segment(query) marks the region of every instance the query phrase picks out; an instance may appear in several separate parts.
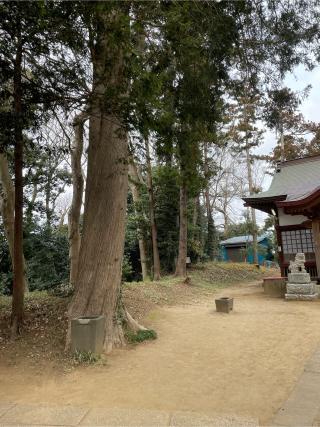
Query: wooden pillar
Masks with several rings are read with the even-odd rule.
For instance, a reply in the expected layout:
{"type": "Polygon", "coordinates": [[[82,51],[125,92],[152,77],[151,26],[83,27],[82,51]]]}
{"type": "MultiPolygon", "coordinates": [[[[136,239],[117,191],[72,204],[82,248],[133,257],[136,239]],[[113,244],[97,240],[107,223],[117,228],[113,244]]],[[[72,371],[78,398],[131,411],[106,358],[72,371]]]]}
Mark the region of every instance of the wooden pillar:
{"type": "Polygon", "coordinates": [[[320,273],[320,219],[312,219],[312,229],[314,246],[316,263],[317,269],[317,275],[319,281],[320,273]]]}
{"type": "Polygon", "coordinates": [[[276,230],[277,245],[278,259],[280,267],[281,273],[281,277],[285,277],[286,276],[285,272],[284,259],[283,247],[282,240],[281,231],[278,218],[276,220],[275,230],[276,230]]]}

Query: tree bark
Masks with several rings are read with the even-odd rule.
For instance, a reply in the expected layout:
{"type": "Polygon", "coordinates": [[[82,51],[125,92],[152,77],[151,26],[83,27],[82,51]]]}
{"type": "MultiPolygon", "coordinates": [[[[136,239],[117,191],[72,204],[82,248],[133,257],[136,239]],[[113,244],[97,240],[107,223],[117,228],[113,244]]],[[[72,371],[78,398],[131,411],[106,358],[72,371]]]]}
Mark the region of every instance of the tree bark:
{"type": "Polygon", "coordinates": [[[211,205],[210,204],[209,189],[207,186],[204,192],[206,205],[207,217],[207,243],[206,241],[207,252],[210,260],[214,260],[214,238],[215,230],[214,223],[212,215],[211,205]]]}
{"type": "Polygon", "coordinates": [[[52,185],[52,178],[53,170],[51,162],[50,153],[48,156],[48,167],[46,173],[46,182],[44,187],[45,199],[45,206],[46,222],[47,228],[51,230],[52,214],[52,209],[50,208],[50,204],[52,185]]]}
{"type": "Polygon", "coordinates": [[[175,276],[182,277],[186,278],[187,274],[186,269],[187,247],[187,190],[186,185],[187,184],[183,183],[180,188],[180,207],[179,242],[179,248],[177,261],[176,266],[175,276]]]}
{"type": "MultiPolygon", "coordinates": [[[[90,99],[90,105],[88,163],[85,198],[83,232],[81,241],[76,289],[69,308],[69,317],[105,315],[105,331],[104,348],[107,353],[115,346],[125,344],[123,325],[124,320],[131,326],[121,300],[121,291],[122,263],[124,248],[126,210],[128,184],[128,157],[127,136],[122,122],[117,112],[119,106],[118,102],[123,92],[111,100],[105,96],[108,90],[122,90],[126,86],[127,78],[124,68],[124,49],[121,36],[126,37],[129,32],[124,27],[124,13],[129,14],[127,3],[117,3],[111,8],[106,4],[98,5],[94,16],[97,32],[95,39],[92,43],[93,89],[90,99]],[[117,44],[109,41],[108,30],[110,26],[119,29],[119,40],[117,44]]],[[[70,340],[70,323],[67,339],[67,348],[70,340]]]]}
{"type": "Polygon", "coordinates": [[[153,259],[153,276],[154,280],[160,280],[160,260],[158,247],[157,230],[157,226],[155,218],[155,204],[153,187],[152,174],[151,162],[149,144],[148,138],[145,138],[146,155],[147,171],[147,183],[149,195],[149,207],[150,213],[151,231],[152,237],[153,259]]]}
{"type": "MultiPolygon", "coordinates": [[[[138,186],[139,186],[139,177],[136,166],[133,159],[129,163],[129,170],[130,180],[129,182],[132,193],[135,209],[136,215],[138,212],[137,207],[141,200],[140,194],[138,186]]],[[[141,269],[143,281],[145,281],[149,279],[147,264],[147,253],[146,244],[145,240],[142,235],[142,231],[139,226],[137,230],[140,256],[141,269]]]]}
{"type": "Polygon", "coordinates": [[[193,207],[192,224],[192,239],[195,239],[199,236],[197,236],[195,231],[197,226],[198,218],[199,214],[198,209],[198,202],[199,195],[197,195],[194,199],[193,203],[193,207]]]}
{"type": "Polygon", "coordinates": [[[38,193],[38,186],[36,182],[33,186],[32,197],[31,195],[31,200],[28,201],[28,206],[26,210],[25,217],[26,229],[30,228],[32,224],[33,214],[33,210],[34,206],[38,193]]]}
{"type": "MultiPolygon", "coordinates": [[[[9,172],[9,168],[7,159],[4,153],[0,153],[0,212],[2,216],[5,234],[8,242],[9,251],[12,263],[12,267],[13,269],[14,255],[14,186],[9,172]]],[[[24,288],[27,293],[28,290],[28,281],[26,275],[26,264],[23,256],[23,269],[24,273],[23,277],[24,283],[24,288]]]]}
{"type": "Polygon", "coordinates": [[[87,118],[86,113],[81,113],[73,120],[74,136],[74,143],[71,149],[71,163],[73,192],[72,197],[72,201],[68,216],[68,227],[69,249],[70,269],[69,284],[75,289],[77,285],[77,277],[79,261],[79,256],[81,239],[80,230],[80,218],[83,195],[84,181],[81,162],[83,150],[83,137],[84,123],[87,118]]]}
{"type": "Polygon", "coordinates": [[[99,315],[105,315],[105,349],[110,352],[114,344],[123,344],[123,337],[115,320],[118,295],[120,290],[124,244],[127,188],[127,165],[123,160],[127,155],[127,149],[126,138],[117,119],[105,116],[97,111],[90,117],[88,167],[84,215],[83,235],[81,243],[76,288],[70,311],[71,317],[99,315]],[[118,136],[121,131],[122,137],[118,136]]]}
{"type": "Polygon", "coordinates": [[[14,172],[15,178],[14,229],[14,252],[13,271],[14,269],[12,304],[11,329],[11,335],[13,339],[19,333],[23,322],[24,308],[24,293],[25,289],[23,257],[23,144],[22,121],[22,81],[21,74],[23,45],[21,38],[21,34],[18,34],[17,50],[14,65],[14,112],[15,116],[14,129],[14,135],[15,139],[14,146],[14,172]]]}
{"type": "Polygon", "coordinates": [[[224,221],[224,236],[227,237],[229,232],[229,217],[225,209],[223,213],[224,221]]]}

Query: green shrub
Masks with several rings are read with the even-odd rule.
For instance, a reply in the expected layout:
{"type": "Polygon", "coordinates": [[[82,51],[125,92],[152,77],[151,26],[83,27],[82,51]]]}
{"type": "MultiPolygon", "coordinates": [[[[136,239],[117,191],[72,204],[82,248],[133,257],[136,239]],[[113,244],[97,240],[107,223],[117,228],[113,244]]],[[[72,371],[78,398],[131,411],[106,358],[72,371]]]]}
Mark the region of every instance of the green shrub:
{"type": "Polygon", "coordinates": [[[136,333],[134,333],[131,331],[127,331],[125,335],[128,342],[133,344],[136,343],[140,343],[147,340],[154,340],[157,338],[157,334],[154,330],[150,329],[146,330],[141,330],[136,333]]]}

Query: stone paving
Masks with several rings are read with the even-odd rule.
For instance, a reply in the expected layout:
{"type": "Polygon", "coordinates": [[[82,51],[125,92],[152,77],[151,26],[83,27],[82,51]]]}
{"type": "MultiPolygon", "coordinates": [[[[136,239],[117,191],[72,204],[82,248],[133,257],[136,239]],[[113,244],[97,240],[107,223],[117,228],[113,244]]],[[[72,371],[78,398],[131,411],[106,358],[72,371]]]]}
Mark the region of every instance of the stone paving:
{"type": "MultiPolygon", "coordinates": [[[[122,408],[91,408],[72,406],[54,406],[26,405],[11,403],[0,403],[0,427],[11,426],[43,426],[47,427],[60,426],[64,427],[79,426],[104,426],[108,427],[115,426],[148,426],[152,427],[173,426],[180,427],[184,426],[207,427],[252,427],[260,425],[257,419],[241,417],[234,415],[228,415],[214,414],[210,415],[183,411],[170,412],[154,410],[122,408]]],[[[320,427],[320,347],[308,361],[301,376],[288,399],[278,411],[269,426],[279,426],[320,427]]]]}
{"type": "Polygon", "coordinates": [[[288,399],[276,414],[271,423],[272,426],[297,426],[301,427],[310,426],[320,426],[320,347],[309,360],[305,366],[304,371],[294,388],[288,399]]]}
{"type": "Polygon", "coordinates": [[[180,411],[169,413],[170,412],[151,410],[142,410],[119,408],[106,409],[102,408],[87,408],[70,406],[60,407],[11,404],[0,404],[0,426],[44,426],[48,427],[59,426],[104,426],[108,427],[115,426],[148,426],[152,427],[173,426],[180,427],[185,426],[191,426],[202,427],[206,426],[219,427],[253,427],[258,425],[258,420],[230,415],[214,415],[210,416],[193,412],[188,412],[180,411]]]}

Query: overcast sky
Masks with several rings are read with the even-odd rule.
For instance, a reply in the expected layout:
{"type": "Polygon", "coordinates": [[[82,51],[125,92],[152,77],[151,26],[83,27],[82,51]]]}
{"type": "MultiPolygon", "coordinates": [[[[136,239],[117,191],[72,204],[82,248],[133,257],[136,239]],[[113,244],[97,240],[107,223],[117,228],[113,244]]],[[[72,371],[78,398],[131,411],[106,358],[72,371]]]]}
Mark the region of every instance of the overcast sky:
{"type": "MultiPolygon", "coordinates": [[[[302,103],[299,109],[306,119],[311,121],[318,122],[320,121],[320,72],[320,68],[318,67],[311,71],[306,71],[302,65],[296,68],[295,72],[289,75],[285,80],[284,85],[295,91],[302,91],[306,86],[311,85],[311,90],[309,95],[302,103]]],[[[256,152],[260,154],[269,154],[275,146],[275,136],[273,132],[265,132],[265,141],[261,146],[257,148],[256,152]]]]}
{"type": "MultiPolygon", "coordinates": [[[[302,91],[306,86],[311,85],[311,89],[308,97],[301,103],[299,110],[304,115],[305,119],[316,122],[320,122],[320,68],[318,67],[311,71],[306,71],[303,66],[298,66],[295,70],[295,72],[288,75],[283,85],[290,88],[294,91],[302,91]]],[[[264,142],[254,151],[258,154],[270,154],[275,145],[276,141],[274,132],[266,131],[264,135],[264,142]]],[[[241,221],[244,209],[242,199],[234,202],[233,210],[235,213],[232,219],[236,222],[241,221]]],[[[262,226],[267,215],[260,211],[256,211],[258,224],[262,226]]],[[[270,185],[272,179],[269,175],[265,175],[263,182],[263,187],[266,191],[270,185]]],[[[223,219],[217,216],[217,224],[221,224],[223,219]]]]}

